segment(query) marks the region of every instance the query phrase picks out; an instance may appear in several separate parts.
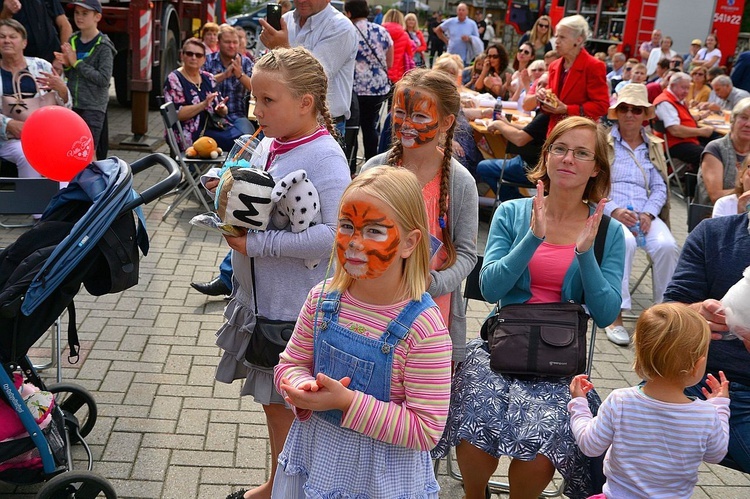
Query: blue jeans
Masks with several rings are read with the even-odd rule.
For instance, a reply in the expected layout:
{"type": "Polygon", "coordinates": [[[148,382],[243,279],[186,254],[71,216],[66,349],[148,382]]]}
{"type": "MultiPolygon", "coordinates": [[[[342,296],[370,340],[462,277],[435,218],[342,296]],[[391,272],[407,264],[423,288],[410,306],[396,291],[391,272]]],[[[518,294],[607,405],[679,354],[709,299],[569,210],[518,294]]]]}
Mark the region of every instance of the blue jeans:
{"type": "MultiPolygon", "coordinates": [[[[750,386],[730,381],[729,391],[730,403],[729,434],[730,434],[727,458],[731,458],[745,473],[750,472],[750,386]]],[[[701,387],[706,387],[705,378],[700,384],[684,389],[686,395],[705,399],[701,391],[701,387]]]]}
{"type": "MultiPolygon", "coordinates": [[[[480,161],[477,166],[477,172],[483,182],[487,183],[492,189],[496,191],[502,173],[502,180],[517,183],[523,183],[533,187],[526,177],[525,163],[519,155],[507,160],[493,159],[480,161]]],[[[500,186],[499,199],[505,201],[522,197],[520,193],[516,187],[505,185],[500,186]]]]}
{"type": "Polygon", "coordinates": [[[231,260],[231,249],[225,257],[221,263],[219,269],[220,270],[219,279],[225,284],[228,289],[232,290],[232,280],[233,270],[231,260]]]}

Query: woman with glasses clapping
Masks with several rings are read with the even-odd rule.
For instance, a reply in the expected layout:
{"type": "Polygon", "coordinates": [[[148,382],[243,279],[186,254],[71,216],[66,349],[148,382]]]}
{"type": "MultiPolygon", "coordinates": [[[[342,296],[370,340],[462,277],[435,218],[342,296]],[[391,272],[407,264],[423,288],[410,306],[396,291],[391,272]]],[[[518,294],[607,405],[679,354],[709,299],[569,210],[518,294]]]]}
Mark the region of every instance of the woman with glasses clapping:
{"type": "MultiPolygon", "coordinates": [[[[505,201],[496,208],[490,227],[480,279],[481,290],[486,300],[506,305],[524,303],[582,302],[584,294],[590,314],[600,327],[610,324],[619,314],[624,260],[623,231],[619,222],[602,218],[610,183],[610,164],[607,153],[607,137],[603,129],[585,117],[571,117],[559,123],[548,136],[539,162],[527,177],[537,185],[536,197],[505,201]],[[607,229],[601,264],[597,263],[593,247],[596,231],[607,229]]],[[[590,463],[577,447],[572,433],[566,405],[570,399],[568,387],[571,377],[537,377],[502,374],[491,369],[489,348],[480,337],[467,343],[466,360],[455,369],[448,419],[443,437],[433,452],[433,458],[445,455],[454,445],[467,499],[484,499],[488,480],[495,471],[500,455],[513,458],[509,469],[510,497],[526,499],[538,498],[557,469],[566,480],[565,495],[574,499],[588,497],[592,492],[590,463]]],[[[588,393],[589,406],[595,413],[600,401],[596,394],[588,393]]]]}
{"type": "Polygon", "coordinates": [[[184,42],[181,54],[182,66],[169,74],[164,84],[163,92],[165,101],[174,103],[178,119],[181,123],[183,131],[182,136],[177,138],[183,151],[202,135],[210,136],[215,139],[221,148],[228,151],[232,147],[233,139],[238,137],[243,133],[238,129],[232,126],[225,130],[216,130],[207,126],[208,112],[212,112],[222,117],[226,116],[228,112],[226,104],[227,98],[221,99],[216,89],[216,82],[213,75],[201,69],[205,61],[207,48],[203,41],[197,38],[190,38],[184,42]]]}
{"type": "Polygon", "coordinates": [[[519,47],[525,43],[530,43],[533,48],[534,54],[534,59],[543,59],[545,54],[549,51],[553,50],[551,39],[554,35],[552,28],[550,16],[545,15],[538,17],[531,30],[523,35],[519,41],[519,47]]]}

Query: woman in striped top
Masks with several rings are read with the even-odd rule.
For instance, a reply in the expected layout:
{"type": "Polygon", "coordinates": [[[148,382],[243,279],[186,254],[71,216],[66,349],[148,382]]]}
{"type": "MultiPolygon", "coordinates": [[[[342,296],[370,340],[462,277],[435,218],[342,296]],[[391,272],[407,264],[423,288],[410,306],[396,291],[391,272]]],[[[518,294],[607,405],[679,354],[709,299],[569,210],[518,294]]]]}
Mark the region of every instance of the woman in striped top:
{"type": "Polygon", "coordinates": [[[709,373],[703,393],[708,400],[691,399],[682,392],[703,379],[711,334],[707,323],[699,314],[684,304],[667,303],[654,306],[643,312],[637,323],[634,337],[635,351],[634,370],[646,382],[640,386],[614,390],[601,405],[597,416],[592,418],[585,396],[594,386],[582,375],[576,376],[570,384],[572,399],[568,405],[571,416],[571,427],[580,448],[588,456],[600,456],[605,450],[604,471],[607,481],[599,498],[690,498],[698,478],[698,468],[702,461],[718,463],[726,456],[729,436],[728,422],[729,414],[728,382],[723,372],[719,371],[720,381],[709,373]]]}
{"type": "Polygon", "coordinates": [[[438,488],[429,454],[443,432],[450,398],[451,341],[440,312],[426,290],[429,269],[430,239],[421,187],[415,175],[405,169],[375,167],[358,176],[346,190],[341,201],[335,248],[338,260],[333,278],[316,286],[308,296],[292,336],[275,369],[274,384],[292,407],[296,417],[281,455],[273,489],[272,498],[334,497],[388,498],[405,497],[438,498],[438,488]]]}

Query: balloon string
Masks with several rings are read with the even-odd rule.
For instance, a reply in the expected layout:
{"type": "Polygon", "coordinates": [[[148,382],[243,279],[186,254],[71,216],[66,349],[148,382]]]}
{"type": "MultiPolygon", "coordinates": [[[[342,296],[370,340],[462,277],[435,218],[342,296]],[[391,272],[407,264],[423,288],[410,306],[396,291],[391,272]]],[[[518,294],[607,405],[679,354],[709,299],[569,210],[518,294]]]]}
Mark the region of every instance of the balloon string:
{"type": "Polygon", "coordinates": [[[245,142],[240,150],[235,156],[232,161],[238,161],[238,160],[242,154],[248,147],[251,142],[258,136],[262,129],[263,128],[259,126],[257,130],[255,132],[251,137],[251,138],[246,141],[245,142]]]}

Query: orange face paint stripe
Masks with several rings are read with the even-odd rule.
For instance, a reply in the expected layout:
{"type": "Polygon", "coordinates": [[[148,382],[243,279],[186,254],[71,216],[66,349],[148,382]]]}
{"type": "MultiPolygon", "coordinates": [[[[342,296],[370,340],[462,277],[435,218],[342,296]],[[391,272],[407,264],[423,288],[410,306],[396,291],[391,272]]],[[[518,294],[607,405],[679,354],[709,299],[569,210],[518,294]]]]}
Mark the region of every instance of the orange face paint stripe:
{"type": "Polygon", "coordinates": [[[399,230],[394,222],[372,205],[359,201],[344,203],[341,209],[339,228],[336,237],[337,256],[344,270],[354,278],[375,278],[383,274],[395,259],[400,243],[399,230]],[[386,229],[386,239],[378,241],[366,236],[364,232],[367,227],[378,226],[386,229]],[[341,227],[342,223],[350,224],[353,228],[352,234],[343,233],[341,227]],[[363,263],[352,263],[351,260],[363,261],[363,263]]]}

